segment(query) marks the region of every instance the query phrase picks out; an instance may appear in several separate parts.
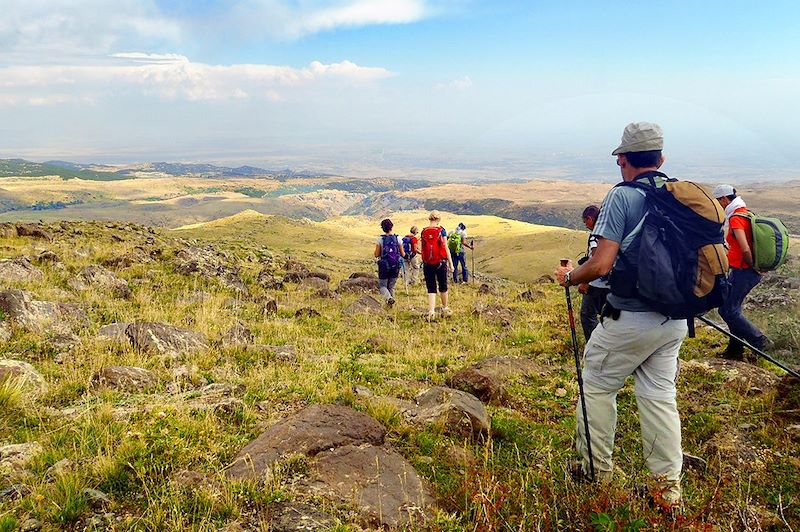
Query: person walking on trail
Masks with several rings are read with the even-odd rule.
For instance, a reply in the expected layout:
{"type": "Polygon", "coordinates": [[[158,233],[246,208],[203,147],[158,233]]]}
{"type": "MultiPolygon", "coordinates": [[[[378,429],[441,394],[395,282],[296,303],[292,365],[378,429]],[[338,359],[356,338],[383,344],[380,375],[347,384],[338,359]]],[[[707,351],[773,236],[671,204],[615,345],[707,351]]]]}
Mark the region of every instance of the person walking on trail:
{"type": "MultiPolygon", "coordinates": [[[[610,289],[606,278],[602,277],[587,283],[581,283],[578,288],[582,296],[580,311],[580,318],[585,340],[588,341],[593,331],[598,324],[598,320],[610,289]]],[[[593,231],[600,211],[599,207],[591,205],[585,208],[582,214],[583,222],[589,231],[593,231]]],[[[588,239],[586,255],[581,261],[585,262],[590,258],[597,248],[597,236],[592,233],[588,239]]]]}
{"type": "Polygon", "coordinates": [[[385,219],[381,221],[381,228],[385,233],[377,238],[374,253],[378,267],[379,288],[382,295],[388,306],[392,307],[395,303],[394,290],[401,267],[401,262],[405,256],[403,248],[396,234],[392,233],[393,223],[390,219],[385,219]]]}
{"type": "Polygon", "coordinates": [[[462,282],[467,284],[469,277],[469,273],[466,264],[466,249],[473,249],[473,247],[467,240],[467,235],[466,226],[463,222],[459,223],[455,231],[448,236],[448,246],[454,265],[453,273],[452,274],[454,283],[458,283],[458,272],[460,264],[462,275],[462,282]]]}
{"type": "MultiPolygon", "coordinates": [[[[727,184],[716,186],[713,195],[725,210],[726,221],[728,225],[728,232],[726,238],[728,250],[730,292],[718,312],[728,326],[731,333],[748,342],[758,349],[767,350],[772,344],[771,340],[756,326],[745,317],[742,309],[744,301],[749,293],[761,280],[761,274],[754,268],[753,243],[753,235],[749,212],[743,199],[737,193],[734,187],[727,184]]],[[[722,356],[729,359],[744,360],[744,347],[742,343],[731,338],[727,347],[722,356]]]]}
{"type": "MultiPolygon", "coordinates": [[[[627,237],[635,232],[646,213],[645,193],[634,187],[619,186],[612,189],[605,198],[593,231],[598,244],[588,261],[574,269],[568,264],[555,270],[559,284],[567,287],[589,282],[611,273],[611,292],[608,296],[601,323],[594,331],[585,347],[583,376],[585,385],[585,399],[596,481],[610,482],[614,470],[612,456],[616,427],[616,398],[628,375],[633,375],[639,415],[643,448],[646,464],[657,485],[654,498],[668,508],[678,507],[681,499],[680,479],[682,467],[681,428],[676,399],[679,350],[688,330],[687,320],[671,319],[653,310],[639,298],[621,296],[614,278],[620,252],[624,252],[627,265],[636,266],[640,239],[627,237]]],[[[663,186],[666,176],[657,171],[664,162],[662,130],[656,123],[630,123],[624,130],[620,146],[612,152],[625,182],[638,181],[651,186],[663,186]]],[[[581,472],[584,479],[590,471],[582,408],[579,401],[576,416],[576,448],[581,456],[581,472]]]]}
{"type": "Polygon", "coordinates": [[[417,225],[410,227],[410,232],[402,240],[403,247],[404,251],[406,268],[404,270],[406,274],[406,283],[413,286],[419,281],[419,272],[421,268],[421,263],[419,241],[418,235],[419,231],[417,225]]]}
{"type": "Polygon", "coordinates": [[[448,272],[453,272],[453,261],[447,243],[447,233],[441,225],[440,216],[437,211],[432,211],[429,216],[429,226],[423,229],[421,236],[422,242],[421,246],[423,266],[423,273],[426,285],[428,301],[427,320],[433,320],[436,316],[435,311],[437,288],[441,299],[441,312],[443,316],[451,316],[451,312],[448,305],[448,272]]]}

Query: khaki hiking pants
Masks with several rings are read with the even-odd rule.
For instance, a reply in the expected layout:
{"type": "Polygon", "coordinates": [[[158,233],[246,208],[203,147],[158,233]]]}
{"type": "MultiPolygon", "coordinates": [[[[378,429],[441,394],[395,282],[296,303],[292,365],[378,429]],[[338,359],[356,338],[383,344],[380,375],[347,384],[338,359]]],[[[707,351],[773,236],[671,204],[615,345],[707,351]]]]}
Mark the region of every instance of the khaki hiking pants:
{"type": "MultiPolygon", "coordinates": [[[[682,466],[681,429],[676,400],[676,383],[679,367],[679,349],[687,333],[687,322],[683,320],[669,320],[659,313],[622,311],[618,320],[607,317],[594,331],[585,349],[583,373],[587,412],[595,469],[600,479],[610,480],[613,469],[612,455],[616,428],[617,414],[616,398],[627,377],[633,374],[646,464],[653,476],[665,481],[665,488],[673,491],[671,498],[680,498],[680,478],[682,466]]],[[[588,474],[589,465],[580,400],[577,409],[577,428],[576,448],[582,457],[583,470],[588,474]]]]}

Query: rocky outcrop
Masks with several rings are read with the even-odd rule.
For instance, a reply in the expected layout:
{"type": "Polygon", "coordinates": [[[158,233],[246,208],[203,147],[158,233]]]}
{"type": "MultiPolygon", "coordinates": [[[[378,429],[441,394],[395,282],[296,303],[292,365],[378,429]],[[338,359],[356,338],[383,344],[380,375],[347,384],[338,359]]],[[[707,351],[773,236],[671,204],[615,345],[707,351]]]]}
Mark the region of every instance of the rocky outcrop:
{"type": "Polygon", "coordinates": [[[272,468],[282,460],[293,455],[303,455],[309,460],[308,473],[301,485],[311,493],[339,502],[350,503],[358,508],[361,518],[367,525],[393,527],[419,525],[429,513],[435,501],[421,478],[406,460],[384,442],[386,430],[371,417],[345,406],[329,405],[314,405],[274,425],[241,450],[225,472],[230,479],[261,479],[271,475],[272,468]]]}
{"type": "Polygon", "coordinates": [[[48,231],[38,224],[26,223],[17,224],[16,228],[18,237],[30,237],[44,239],[50,241],[52,240],[52,234],[48,231]]]}
{"type": "Polygon", "coordinates": [[[129,323],[113,323],[101,327],[96,334],[99,339],[121,342],[130,342],[130,341],[126,333],[129,323]]]}
{"type": "Polygon", "coordinates": [[[185,398],[185,407],[192,411],[210,411],[216,413],[220,413],[231,415],[244,408],[245,404],[238,396],[242,395],[245,391],[245,387],[239,384],[219,383],[213,383],[205,386],[194,392],[189,392],[185,398]]]}
{"type": "Polygon", "coordinates": [[[30,282],[41,281],[44,277],[43,272],[37,267],[31,263],[27,257],[20,256],[12,259],[4,259],[0,260],[0,283],[6,284],[16,282],[30,282]]]}
{"type": "Polygon", "coordinates": [[[137,393],[141,393],[149,391],[158,385],[158,380],[155,374],[148,370],[142,368],[130,366],[110,366],[102,369],[93,375],[92,380],[92,385],[97,388],[104,387],[123,392],[137,393]]]}
{"type": "Polygon", "coordinates": [[[306,503],[285,501],[273,504],[269,508],[269,531],[274,532],[321,532],[336,528],[337,522],[333,517],[306,503]]]}
{"type": "Polygon", "coordinates": [[[43,333],[70,333],[78,329],[88,326],[89,321],[87,314],[76,305],[65,303],[36,301],[31,294],[22,290],[11,289],[0,292],[0,310],[13,322],[18,326],[30,332],[43,333]]]}
{"type": "Polygon", "coordinates": [[[67,285],[74,290],[78,291],[95,290],[107,290],[117,297],[122,298],[128,298],[131,294],[131,290],[127,282],[112,272],[98,265],[89,265],[82,269],[78,275],[67,282],[67,285]]]}
{"type": "Polygon", "coordinates": [[[170,356],[176,356],[187,353],[208,349],[209,345],[204,335],[194,331],[178,328],[168,324],[140,322],[129,325],[125,332],[135,349],[170,356]]]}
{"type": "Polygon", "coordinates": [[[238,293],[247,294],[247,288],[239,274],[239,268],[227,264],[225,255],[215,250],[196,247],[190,247],[176,252],[174,264],[175,271],[182,274],[198,274],[202,276],[216,278],[221,285],[238,293]]]}
{"type": "Polygon", "coordinates": [[[526,358],[504,357],[493,357],[479,361],[472,365],[457,372],[448,380],[448,384],[453,388],[472,394],[485,403],[501,402],[505,396],[505,383],[507,379],[517,376],[538,376],[544,374],[543,369],[533,360],[526,358]]]}
{"type": "Polygon", "coordinates": [[[245,346],[254,343],[254,333],[242,323],[238,323],[230,328],[220,340],[220,345],[224,347],[230,347],[245,346]]]}
{"type": "Polygon", "coordinates": [[[341,293],[352,292],[379,292],[379,285],[377,277],[372,278],[362,277],[341,280],[337,288],[337,292],[341,293]]]}
{"type": "Polygon", "coordinates": [[[365,294],[348,306],[342,311],[344,315],[351,316],[363,314],[378,316],[386,315],[381,303],[373,297],[367,294],[365,294]]]}
{"type": "Polygon", "coordinates": [[[13,480],[27,477],[31,475],[26,469],[32,460],[42,453],[44,449],[39,443],[35,442],[30,442],[0,446],[0,475],[6,476],[13,480]]]}
{"type": "Polygon", "coordinates": [[[328,289],[328,281],[325,280],[319,277],[311,276],[307,276],[300,281],[300,286],[304,288],[318,290],[328,289]]]}

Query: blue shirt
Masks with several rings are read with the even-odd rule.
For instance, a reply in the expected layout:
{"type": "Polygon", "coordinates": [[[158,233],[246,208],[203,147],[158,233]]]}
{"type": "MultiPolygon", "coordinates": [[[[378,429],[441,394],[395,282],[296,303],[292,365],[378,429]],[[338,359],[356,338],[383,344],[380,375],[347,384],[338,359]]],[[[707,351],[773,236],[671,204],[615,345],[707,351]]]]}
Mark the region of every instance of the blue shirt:
{"type": "MultiPolygon", "coordinates": [[[[594,229],[592,234],[620,244],[620,250],[625,253],[626,258],[634,268],[638,265],[638,256],[640,239],[634,237],[641,227],[640,225],[646,213],[646,201],[645,192],[636,188],[623,186],[611,188],[604,200],[594,229]]],[[[654,310],[637,298],[623,298],[612,294],[608,295],[607,301],[616,309],[637,312],[647,312],[654,310]]],[[[661,186],[666,181],[660,177],[655,177],[656,185],[661,186]]],[[[620,259],[619,254],[615,262],[615,268],[620,259]]]]}

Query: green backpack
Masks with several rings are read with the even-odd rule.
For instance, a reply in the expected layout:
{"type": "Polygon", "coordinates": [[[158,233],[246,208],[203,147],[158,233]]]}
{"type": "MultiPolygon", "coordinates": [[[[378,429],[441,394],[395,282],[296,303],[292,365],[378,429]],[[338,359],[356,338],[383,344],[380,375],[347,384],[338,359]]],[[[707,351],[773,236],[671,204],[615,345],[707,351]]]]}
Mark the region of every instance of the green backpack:
{"type": "Polygon", "coordinates": [[[459,254],[462,250],[462,238],[461,233],[454,232],[449,234],[448,239],[448,245],[451,255],[459,254]]]}
{"type": "Polygon", "coordinates": [[[743,217],[750,220],[753,237],[753,254],[754,268],[759,271],[773,271],[785,263],[789,245],[789,234],[787,229],[780,219],[760,216],[748,211],[748,213],[737,213],[732,215],[743,217]]]}

